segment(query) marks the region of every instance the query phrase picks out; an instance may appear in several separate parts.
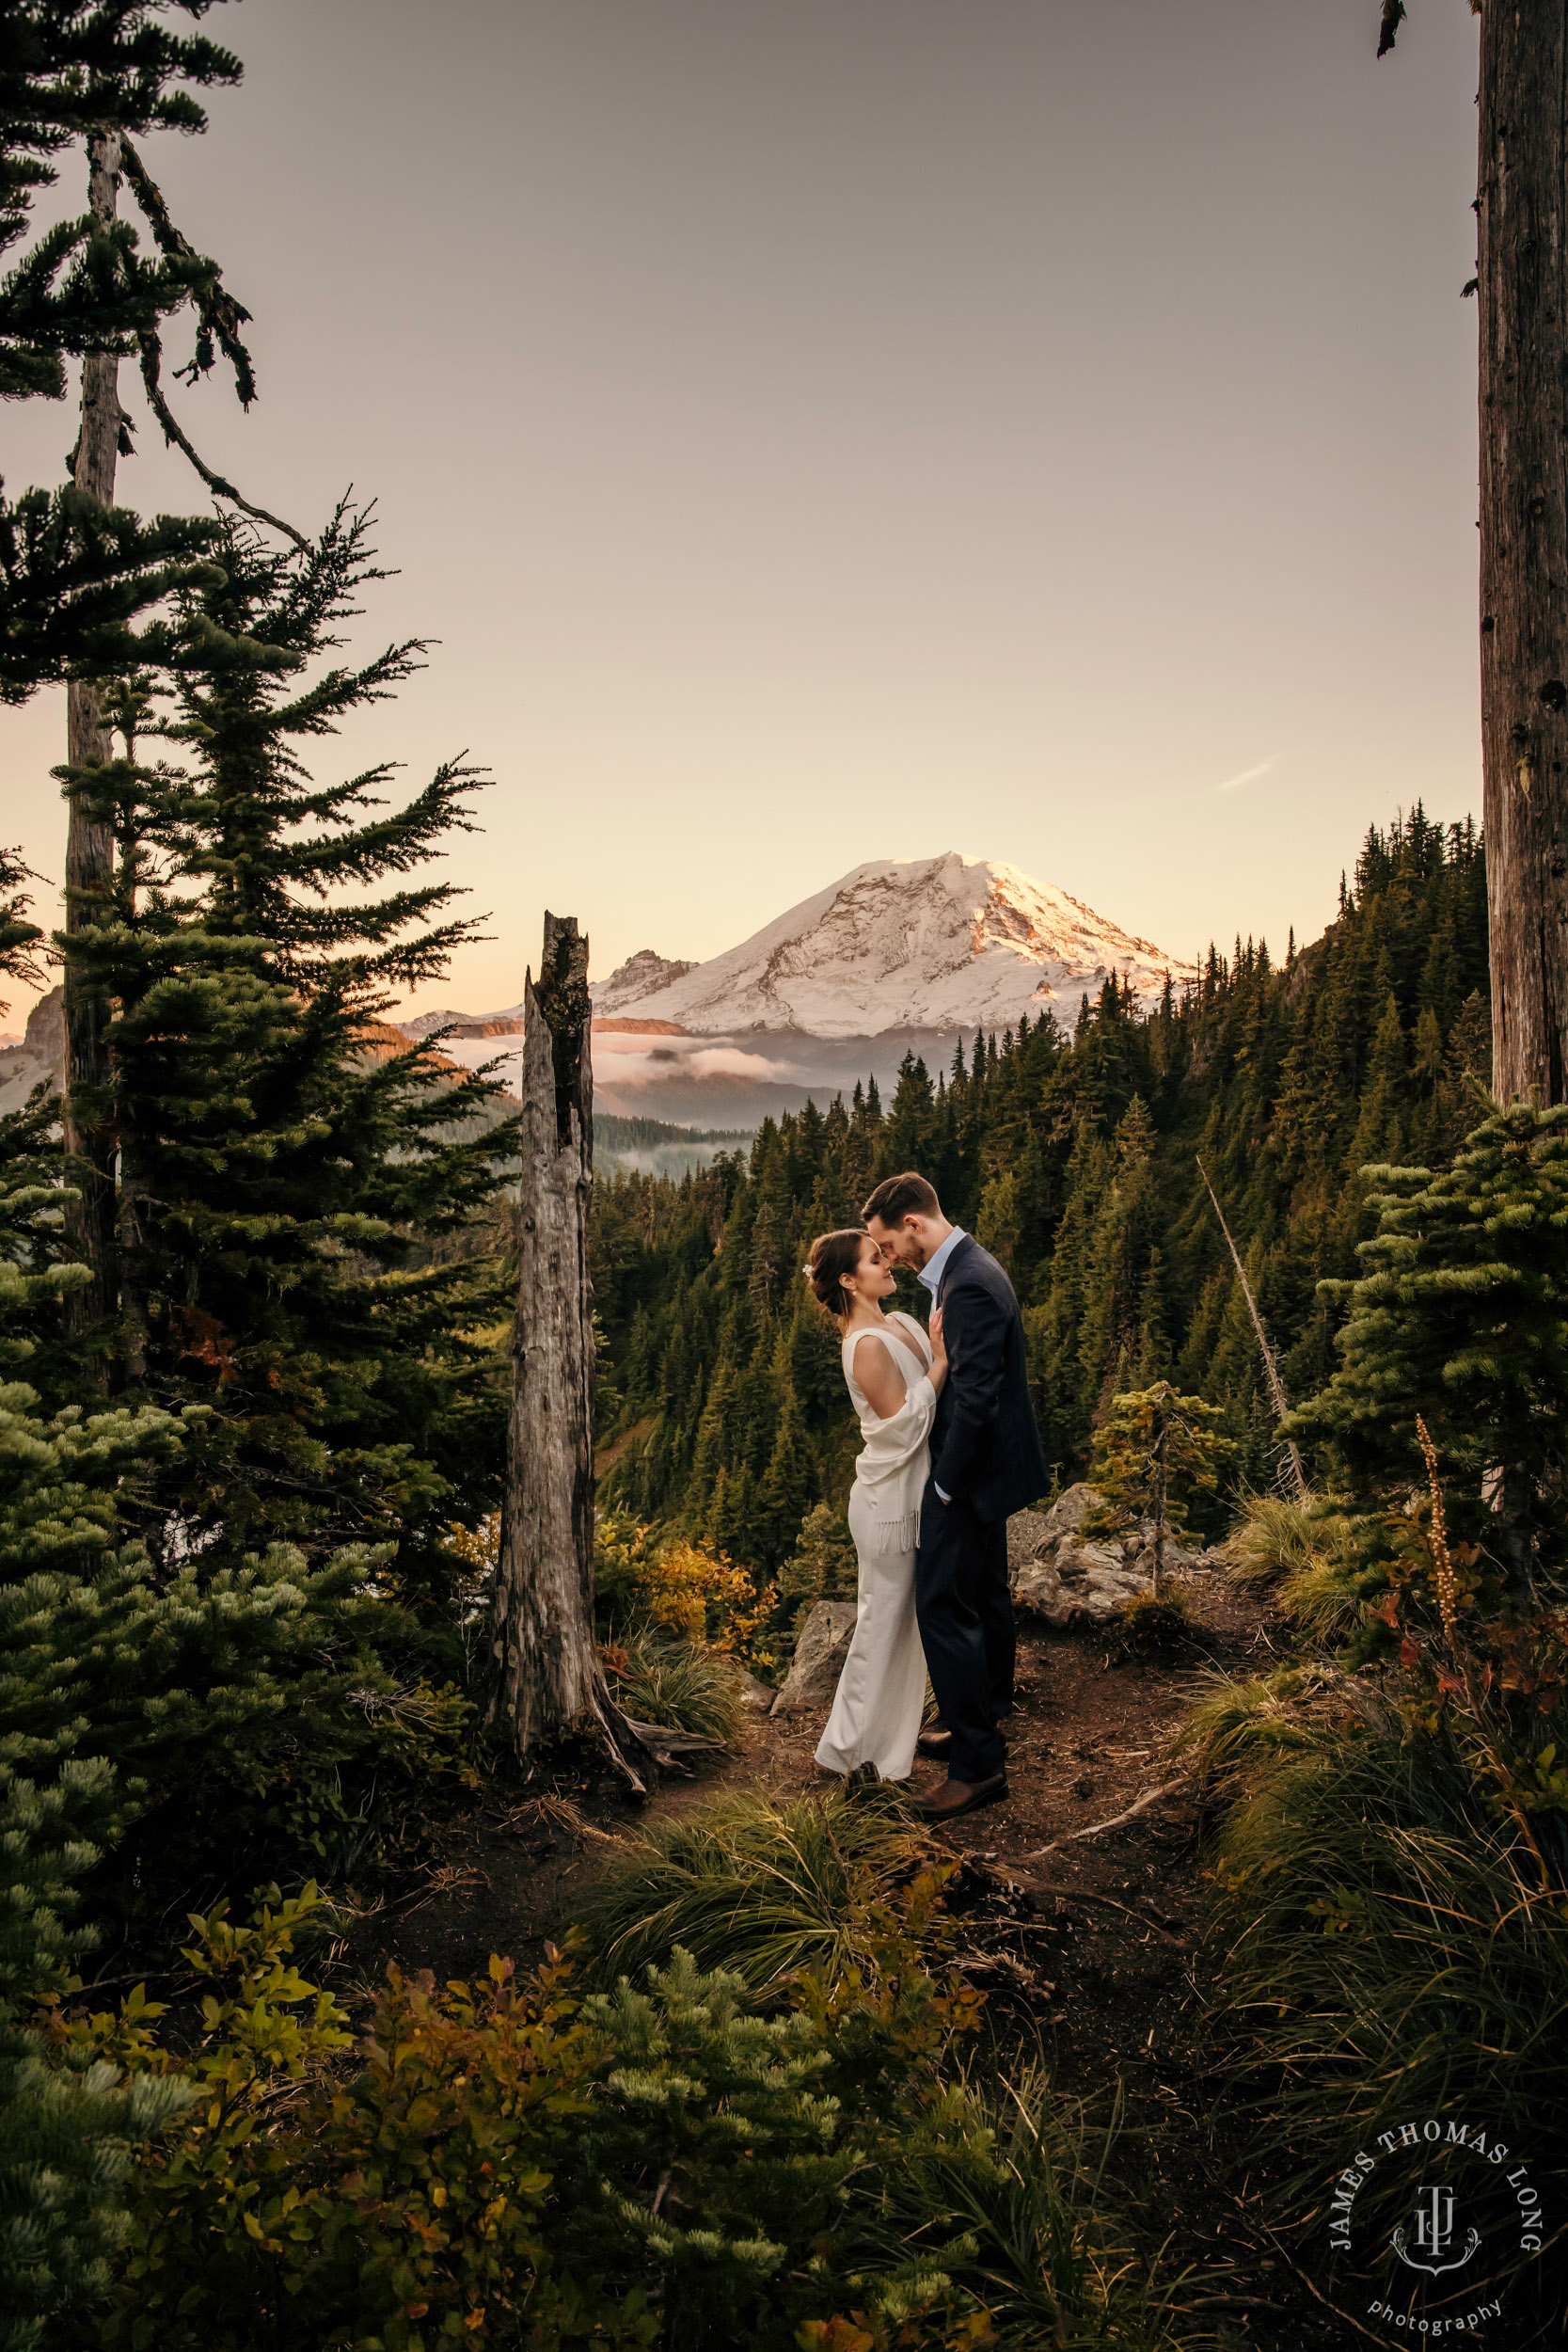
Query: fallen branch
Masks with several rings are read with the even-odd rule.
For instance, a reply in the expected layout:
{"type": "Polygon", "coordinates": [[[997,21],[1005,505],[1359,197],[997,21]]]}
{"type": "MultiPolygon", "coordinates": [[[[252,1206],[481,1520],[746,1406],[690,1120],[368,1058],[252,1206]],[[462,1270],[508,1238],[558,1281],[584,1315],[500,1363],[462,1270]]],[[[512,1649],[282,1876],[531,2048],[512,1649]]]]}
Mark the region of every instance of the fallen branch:
{"type": "Polygon", "coordinates": [[[567,1801],[553,1795],[546,1794],[526,1800],[498,1819],[498,1826],[502,1830],[521,1836],[526,1825],[547,1824],[571,1836],[580,1844],[592,1838],[622,1848],[626,1840],[590,1822],[567,1801]]]}
{"type": "Polygon", "coordinates": [[[1184,1949],[1186,1939],[1163,1925],[1153,1915],[1135,1906],[1129,1906],[1106,1896],[1085,1890],[1069,1889],[1053,1886],[1030,1888],[1035,1893],[1048,1895],[1062,1901],[1101,1906],[1119,1913],[1176,1946],[1184,1949]]]}
{"type": "Polygon", "coordinates": [[[705,1750],[722,1750],[726,1744],[722,1740],[686,1732],[623,1714],[622,1720],[651,1747],[667,1749],[673,1754],[705,1750]]]}
{"type": "MultiPolygon", "coordinates": [[[[990,1879],[993,1883],[1004,1888],[1034,1895],[1045,1895],[1060,1900],[1105,1907],[1122,1914],[1171,1942],[1184,1947],[1186,1940],[1174,1932],[1154,1914],[1140,1907],[1131,1906],[1096,1892],[1040,1884],[1031,1880],[1026,1882],[1011,1875],[1009,1867],[992,1871],[971,1855],[965,1859],[965,1871],[990,1879]]],[[[1025,1928],[1036,1923],[1024,1922],[1025,1928]]]]}
{"type": "Polygon", "coordinates": [[[1033,1850],[1021,1858],[1025,1861],[1037,1859],[1057,1850],[1063,1845],[1094,1836],[1121,1825],[1162,1799],[1188,1788],[1191,1784],[1189,1776],[1183,1776],[1146,1791],[1129,1806],[1116,1816],[1071,1833],[1038,1849],[1033,1850]]]}

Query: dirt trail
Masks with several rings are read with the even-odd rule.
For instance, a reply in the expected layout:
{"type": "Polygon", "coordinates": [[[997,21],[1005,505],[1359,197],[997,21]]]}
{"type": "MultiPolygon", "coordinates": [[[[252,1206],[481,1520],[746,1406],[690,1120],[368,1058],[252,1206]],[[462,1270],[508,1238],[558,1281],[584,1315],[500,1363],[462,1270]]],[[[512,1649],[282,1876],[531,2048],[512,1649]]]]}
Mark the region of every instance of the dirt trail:
{"type": "MultiPolygon", "coordinates": [[[[1219,2103],[1215,2049],[1203,2017],[1215,1958],[1206,1936],[1207,1880],[1195,1797],[1164,1753],[1207,1665],[1256,1673],[1278,1654],[1266,1616],[1211,1569],[1191,1580],[1205,1646],[1178,1661],[1109,1660],[1103,1637],[1039,1630],[1021,1620],[1019,1709],[1010,1726],[1009,1797],[950,1826],[946,1839],[968,1865],[949,1891],[963,1924],[963,1967],[987,1991],[986,2030],[999,2063],[1042,2055],[1063,2090],[1088,2095],[1106,2112],[1120,2085],[1125,2133],[1113,2170],[1141,2199],[1152,2242],[1167,2240],[1167,2264],[1203,2271],[1184,2297],[1194,2321],[1240,2352],[1313,2352],[1352,2340],[1282,2249],[1260,2232],[1225,2153],[1240,2137],[1219,2103]],[[1075,1835],[1124,1813],[1150,1789],[1167,1792],[1097,1836],[1075,1835]]],[[[530,1965],[570,1926],[584,1890],[623,1836],[727,1786],[751,1784],[782,1800],[821,1785],[812,1757],[819,1724],[755,1716],[742,1752],[638,1805],[607,1779],[557,1780],[546,1800],[449,1831],[425,1880],[360,1925],[350,1965],[367,1995],[389,1961],[445,1979],[481,1975],[492,1951],[530,1965]]],[[[941,1769],[919,1764],[921,1779],[940,1780],[941,1769]]]]}

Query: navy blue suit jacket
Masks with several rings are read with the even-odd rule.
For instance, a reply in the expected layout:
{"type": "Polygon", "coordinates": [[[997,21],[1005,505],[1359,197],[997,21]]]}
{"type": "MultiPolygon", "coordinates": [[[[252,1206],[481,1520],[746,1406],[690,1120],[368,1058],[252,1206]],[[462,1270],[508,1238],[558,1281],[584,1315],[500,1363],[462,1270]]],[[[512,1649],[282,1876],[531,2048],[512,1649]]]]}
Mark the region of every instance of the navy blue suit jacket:
{"type": "Polygon", "coordinates": [[[955,1247],[942,1270],[939,1292],[950,1371],[938,1405],[931,1436],[932,1478],[946,1496],[967,1502],[983,1521],[998,1521],[1037,1500],[1050,1484],[1028,1391],[1024,1334],[1017,1296],[1003,1267],[967,1234],[955,1247]]]}

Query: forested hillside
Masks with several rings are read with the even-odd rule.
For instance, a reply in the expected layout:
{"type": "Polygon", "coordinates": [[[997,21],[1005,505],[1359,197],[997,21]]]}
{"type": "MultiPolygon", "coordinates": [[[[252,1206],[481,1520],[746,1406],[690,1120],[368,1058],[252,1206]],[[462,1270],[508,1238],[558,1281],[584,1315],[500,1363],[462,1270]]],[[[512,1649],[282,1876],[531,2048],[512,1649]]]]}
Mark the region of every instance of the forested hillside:
{"type": "Polygon", "coordinates": [[[1326,935],[1277,964],[1261,942],[1210,955],[1198,988],[1141,1018],[1111,979],[1067,1034],[1053,1017],[959,1045],[945,1072],[909,1059],[887,1104],[872,1082],[844,1102],[763,1124],[748,1159],[726,1155],[686,1182],[630,1175],[601,1183],[597,1198],[595,1289],[603,1332],[598,1428],[610,1498],[770,1569],[785,1557],[809,1507],[843,1498],[856,1438],[846,1411],[836,1340],[799,1277],[811,1236],[853,1217],[872,1183],[895,1168],[917,1166],[936,1182],[947,1211],[1004,1260],[1024,1303],[1047,1455],[1065,1480],[1081,1468],[1099,1408],[1117,1391],[1165,1375],[1223,1408],[1241,1482],[1264,1483],[1277,1466],[1275,1432],[1247,1311],[1198,1168],[1206,1166],[1247,1265],[1293,1400],[1317,1390],[1332,1368],[1335,1312],[1316,1285],[1354,1272],[1354,1247],[1372,1231],[1358,1170],[1370,1163],[1443,1163],[1480,1117],[1489,1057],[1485,864],[1474,823],[1437,826],[1418,808],[1386,831],[1370,830],[1326,935]]]}

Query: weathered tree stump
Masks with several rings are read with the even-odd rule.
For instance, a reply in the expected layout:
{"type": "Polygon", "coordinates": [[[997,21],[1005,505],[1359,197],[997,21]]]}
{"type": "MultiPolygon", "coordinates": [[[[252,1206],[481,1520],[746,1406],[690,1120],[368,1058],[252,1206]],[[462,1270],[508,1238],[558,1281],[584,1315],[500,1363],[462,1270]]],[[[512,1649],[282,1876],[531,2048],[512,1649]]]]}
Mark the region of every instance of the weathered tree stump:
{"type": "Polygon", "coordinates": [[[525,983],[518,1279],[505,1506],[492,1615],[489,1723],[503,1729],[521,1756],[553,1735],[582,1732],[601,1740],[638,1788],[659,1756],[610,1698],[594,1636],[594,1470],[592,1393],[594,1356],[589,1245],[593,1147],[588,946],[574,919],[546,914],[541,976],[525,983]]]}

